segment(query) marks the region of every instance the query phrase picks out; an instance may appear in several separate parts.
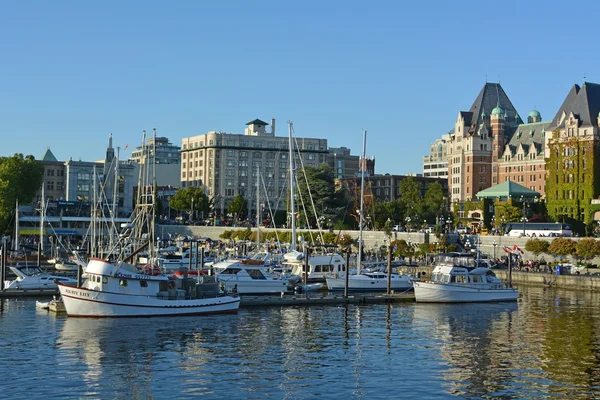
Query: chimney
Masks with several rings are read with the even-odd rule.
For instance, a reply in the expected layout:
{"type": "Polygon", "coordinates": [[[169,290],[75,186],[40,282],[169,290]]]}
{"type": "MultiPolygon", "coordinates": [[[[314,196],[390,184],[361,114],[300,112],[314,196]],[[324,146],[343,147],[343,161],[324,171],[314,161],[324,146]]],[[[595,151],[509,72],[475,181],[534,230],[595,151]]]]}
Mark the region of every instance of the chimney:
{"type": "Polygon", "coordinates": [[[272,118],[271,123],[271,135],[274,136],[275,136],[275,120],[276,119],[272,118]]]}

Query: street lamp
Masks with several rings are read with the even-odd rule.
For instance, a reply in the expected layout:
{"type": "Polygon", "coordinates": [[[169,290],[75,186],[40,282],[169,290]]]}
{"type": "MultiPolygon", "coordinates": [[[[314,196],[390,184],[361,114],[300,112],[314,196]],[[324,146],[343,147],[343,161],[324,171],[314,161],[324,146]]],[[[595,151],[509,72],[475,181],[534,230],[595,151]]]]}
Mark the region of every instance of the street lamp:
{"type": "Polygon", "coordinates": [[[521,195],[521,200],[523,208],[522,212],[523,216],[522,218],[523,228],[523,237],[527,236],[526,235],[525,223],[527,222],[527,214],[526,210],[528,206],[526,199],[522,196],[521,195]]]}

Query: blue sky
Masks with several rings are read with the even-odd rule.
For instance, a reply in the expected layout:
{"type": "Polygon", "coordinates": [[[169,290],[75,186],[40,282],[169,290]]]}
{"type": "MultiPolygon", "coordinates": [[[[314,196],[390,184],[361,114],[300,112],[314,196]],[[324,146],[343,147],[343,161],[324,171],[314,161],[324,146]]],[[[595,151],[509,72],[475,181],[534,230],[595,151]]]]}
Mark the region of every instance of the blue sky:
{"type": "Polygon", "coordinates": [[[142,130],[153,130],[180,146],[181,138],[216,130],[242,134],[246,122],[258,118],[269,122],[276,117],[279,136],[286,134],[286,120],[293,120],[297,137],[320,137],[328,139],[329,146],[347,146],[357,155],[362,152],[362,130],[367,129],[367,155],[376,157],[376,173],[420,173],[422,157],[428,153],[430,143],[452,128],[459,110],[467,110],[486,81],[500,82],[523,118],[536,106],[544,120],[551,120],[573,83],[600,82],[597,29],[590,16],[599,15],[600,2],[580,0],[574,8],[557,1],[416,1],[199,1],[24,1],[0,2],[0,114],[1,156],[23,153],[41,157],[48,145],[59,160],[73,159],[92,160],[103,158],[109,133],[113,133],[114,145],[122,147],[121,158],[127,158],[135,147],[141,144],[142,130]]]}

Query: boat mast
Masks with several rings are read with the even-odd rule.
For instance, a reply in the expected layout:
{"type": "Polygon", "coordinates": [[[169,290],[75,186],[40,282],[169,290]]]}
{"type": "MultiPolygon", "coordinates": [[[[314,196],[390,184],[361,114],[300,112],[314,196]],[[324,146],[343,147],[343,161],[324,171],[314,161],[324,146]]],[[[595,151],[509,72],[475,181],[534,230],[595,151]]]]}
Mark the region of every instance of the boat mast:
{"type": "Polygon", "coordinates": [[[114,226],[115,223],[115,218],[117,218],[117,199],[119,179],[119,153],[120,147],[117,147],[117,153],[114,170],[114,178],[113,197],[112,212],[113,222],[112,220],[114,226]]]}
{"type": "Polygon", "coordinates": [[[364,213],[364,183],[366,163],[365,157],[366,149],[366,137],[367,131],[363,129],[363,142],[362,163],[360,164],[361,174],[361,185],[360,198],[359,233],[359,246],[357,258],[357,275],[361,274],[360,273],[362,259],[363,245],[363,235],[364,213]]]}
{"type": "Polygon", "coordinates": [[[40,221],[40,230],[39,234],[40,246],[40,253],[43,253],[44,249],[44,244],[43,239],[44,231],[45,209],[45,193],[44,189],[45,189],[44,185],[42,182],[41,195],[41,200],[40,221]]]}
{"type": "Polygon", "coordinates": [[[296,251],[296,229],[295,216],[294,193],[294,172],[293,151],[292,134],[293,122],[288,120],[289,142],[289,150],[290,188],[290,202],[291,224],[292,235],[291,242],[291,246],[290,251],[296,251]]]}
{"type": "Polygon", "coordinates": [[[16,203],[15,224],[15,239],[14,248],[16,252],[16,254],[18,254],[19,248],[20,235],[19,210],[19,203],[17,198],[16,203]]]}
{"type": "Polygon", "coordinates": [[[97,219],[97,214],[96,210],[98,201],[97,198],[96,175],[96,167],[95,164],[92,171],[93,191],[93,198],[92,204],[90,208],[91,212],[90,218],[91,228],[91,240],[90,257],[97,257],[96,251],[97,241],[97,227],[96,223],[97,219]]]}
{"type": "Polygon", "coordinates": [[[256,198],[256,226],[257,230],[256,249],[257,253],[259,251],[260,241],[260,203],[259,205],[260,199],[260,167],[257,167],[257,175],[256,198]]]}

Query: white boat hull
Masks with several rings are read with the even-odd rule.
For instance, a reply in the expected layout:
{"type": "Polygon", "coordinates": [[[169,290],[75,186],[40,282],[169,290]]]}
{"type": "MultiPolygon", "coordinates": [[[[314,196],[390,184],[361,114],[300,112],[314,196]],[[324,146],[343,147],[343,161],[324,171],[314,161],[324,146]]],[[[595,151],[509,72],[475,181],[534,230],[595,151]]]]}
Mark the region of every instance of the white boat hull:
{"type": "Polygon", "coordinates": [[[184,299],[178,300],[165,299],[154,296],[135,295],[110,292],[104,292],[82,288],[75,288],[59,284],[60,293],[67,313],[70,317],[140,317],[163,316],[175,316],[237,312],[241,300],[237,297],[227,296],[188,300],[184,299]]]}
{"type": "Polygon", "coordinates": [[[78,271],[79,265],[74,263],[63,263],[59,262],[54,264],[54,266],[55,270],[59,271],[63,271],[74,272],[78,271]]]}
{"type": "Polygon", "coordinates": [[[445,303],[485,302],[517,301],[518,297],[518,290],[513,288],[491,289],[481,289],[458,285],[428,282],[414,282],[414,290],[416,302],[445,303]]]}
{"type": "Polygon", "coordinates": [[[248,294],[279,294],[282,292],[287,292],[289,289],[289,282],[286,280],[251,280],[237,279],[237,276],[224,275],[222,276],[218,276],[218,280],[224,287],[227,293],[236,292],[241,295],[248,294]]]}
{"type": "MultiPolygon", "coordinates": [[[[368,292],[383,291],[387,291],[388,283],[387,278],[377,279],[366,279],[356,278],[356,275],[350,275],[348,278],[348,291],[363,291],[368,292]]],[[[398,291],[405,291],[413,288],[412,280],[405,277],[398,279],[391,279],[390,286],[391,290],[398,291]]],[[[326,279],[328,290],[333,291],[341,291],[345,290],[346,284],[345,277],[340,278],[328,277],[326,279]]]]}

